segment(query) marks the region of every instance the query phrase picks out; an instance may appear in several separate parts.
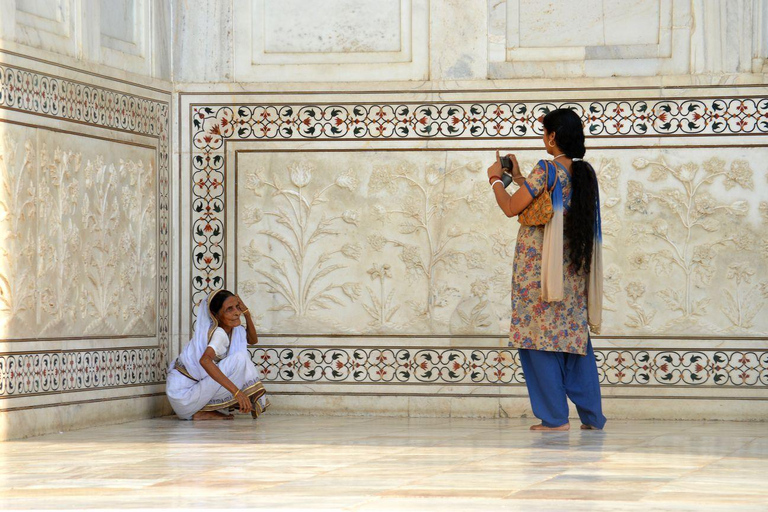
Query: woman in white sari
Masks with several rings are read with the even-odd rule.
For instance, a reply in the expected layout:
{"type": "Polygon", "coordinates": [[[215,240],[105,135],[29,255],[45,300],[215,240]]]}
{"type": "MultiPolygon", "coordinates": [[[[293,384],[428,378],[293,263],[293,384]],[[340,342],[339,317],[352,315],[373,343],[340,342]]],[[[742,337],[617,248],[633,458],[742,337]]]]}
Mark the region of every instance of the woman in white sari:
{"type": "Polygon", "coordinates": [[[258,338],[248,309],[238,297],[225,289],[211,293],[200,305],[194,337],[184,348],[181,354],[170,366],[167,381],[167,396],[174,410],[180,419],[204,420],[233,419],[232,415],[227,413],[228,409],[237,407],[241,413],[251,412],[254,419],[269,406],[258,370],[250,358],[246,345],[258,343],[258,338]],[[241,324],[241,315],[246,317],[246,328],[241,324]]]}

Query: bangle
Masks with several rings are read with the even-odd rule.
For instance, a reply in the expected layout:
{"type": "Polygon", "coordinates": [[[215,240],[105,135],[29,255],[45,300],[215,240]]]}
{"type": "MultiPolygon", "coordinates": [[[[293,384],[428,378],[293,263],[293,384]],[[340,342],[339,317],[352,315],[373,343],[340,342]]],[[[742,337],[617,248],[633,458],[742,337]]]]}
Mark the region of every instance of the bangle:
{"type": "Polygon", "coordinates": [[[245,310],[240,313],[243,315],[247,314],[249,313],[249,309],[247,307],[245,310]]]}
{"type": "Polygon", "coordinates": [[[493,180],[500,180],[501,176],[494,175],[489,177],[489,184],[490,182],[492,187],[493,185],[493,180]]]}
{"type": "Polygon", "coordinates": [[[503,182],[499,179],[497,179],[491,183],[491,187],[493,188],[493,186],[497,183],[501,183],[503,186],[503,182]]]}
{"type": "Polygon", "coordinates": [[[236,398],[238,394],[242,394],[242,393],[240,389],[239,389],[234,393],[233,397],[236,398]]]}

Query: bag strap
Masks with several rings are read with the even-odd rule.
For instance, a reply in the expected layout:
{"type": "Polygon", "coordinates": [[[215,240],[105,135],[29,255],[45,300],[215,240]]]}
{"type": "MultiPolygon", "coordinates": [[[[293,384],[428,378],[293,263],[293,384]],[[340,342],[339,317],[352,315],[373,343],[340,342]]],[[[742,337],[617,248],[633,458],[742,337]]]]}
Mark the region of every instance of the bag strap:
{"type": "Polygon", "coordinates": [[[539,160],[538,165],[544,169],[546,173],[545,190],[550,193],[554,190],[557,178],[557,169],[554,163],[546,160],[539,160]],[[556,171],[550,176],[550,170],[552,168],[556,171]],[[549,184],[551,180],[551,185],[549,184]]]}

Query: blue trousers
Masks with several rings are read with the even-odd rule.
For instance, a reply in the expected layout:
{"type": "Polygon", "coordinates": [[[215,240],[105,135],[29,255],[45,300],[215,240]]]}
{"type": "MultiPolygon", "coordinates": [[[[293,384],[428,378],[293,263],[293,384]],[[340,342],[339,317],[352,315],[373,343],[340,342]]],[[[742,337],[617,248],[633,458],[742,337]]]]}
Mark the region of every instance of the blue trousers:
{"type": "Polygon", "coordinates": [[[601,397],[598,373],[591,340],[588,340],[586,355],[523,349],[518,350],[534,415],[541,420],[544,426],[555,427],[568,423],[569,412],[567,398],[575,404],[582,423],[602,429],[606,422],[606,417],[602,414],[601,397]]]}

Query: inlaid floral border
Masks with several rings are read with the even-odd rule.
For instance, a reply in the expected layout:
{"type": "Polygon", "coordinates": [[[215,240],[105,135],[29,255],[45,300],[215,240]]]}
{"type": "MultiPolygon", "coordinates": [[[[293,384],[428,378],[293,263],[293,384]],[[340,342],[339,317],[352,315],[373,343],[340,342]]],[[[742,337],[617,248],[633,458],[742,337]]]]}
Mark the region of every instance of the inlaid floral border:
{"type": "Polygon", "coordinates": [[[19,354],[9,353],[0,355],[0,397],[17,397],[66,391],[110,389],[117,387],[156,384],[164,380],[169,343],[170,321],[169,215],[170,209],[170,162],[169,158],[170,134],[170,93],[167,102],[8,65],[0,65],[0,108],[103,128],[120,130],[128,133],[158,138],[158,195],[157,216],[159,240],[158,245],[158,346],[149,348],[96,349],[87,351],[45,351],[19,354]]]}
{"type": "MultiPolygon", "coordinates": [[[[310,383],[315,382],[348,384],[363,383],[394,384],[497,384],[520,384],[525,382],[517,351],[512,349],[374,348],[316,348],[306,347],[256,348],[252,353],[252,360],[261,366],[263,379],[275,383],[310,383]]],[[[605,385],[634,386],[662,385],[673,386],[693,386],[710,385],[726,387],[768,387],[768,351],[694,350],[595,349],[601,383],[605,385]]]]}

